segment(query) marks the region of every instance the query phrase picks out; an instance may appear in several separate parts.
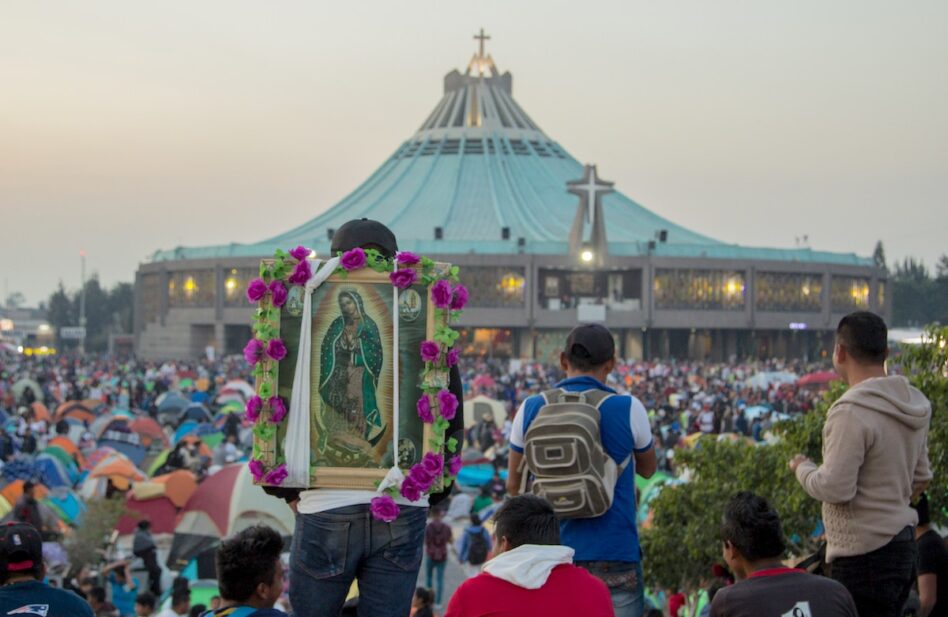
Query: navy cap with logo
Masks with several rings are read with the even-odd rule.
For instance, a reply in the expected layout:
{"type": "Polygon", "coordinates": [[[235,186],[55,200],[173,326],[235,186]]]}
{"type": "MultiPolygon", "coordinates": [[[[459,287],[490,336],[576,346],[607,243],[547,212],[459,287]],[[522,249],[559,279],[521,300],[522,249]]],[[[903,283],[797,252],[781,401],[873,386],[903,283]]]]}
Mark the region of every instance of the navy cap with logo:
{"type": "Polygon", "coordinates": [[[600,365],[615,357],[615,344],[612,334],[606,327],[596,324],[584,324],[573,329],[568,336],[565,350],[568,356],[581,358],[593,365],[600,365]]]}
{"type": "Polygon", "coordinates": [[[396,239],[394,234],[390,229],[380,222],[365,218],[348,221],[334,232],[331,243],[331,253],[335,255],[340,252],[344,252],[359,247],[365,248],[370,246],[375,247],[386,257],[393,258],[398,249],[396,239]]]}
{"type": "Polygon", "coordinates": [[[17,572],[28,571],[38,567],[43,562],[41,534],[30,524],[19,522],[12,522],[0,527],[0,566],[5,577],[17,572]]]}

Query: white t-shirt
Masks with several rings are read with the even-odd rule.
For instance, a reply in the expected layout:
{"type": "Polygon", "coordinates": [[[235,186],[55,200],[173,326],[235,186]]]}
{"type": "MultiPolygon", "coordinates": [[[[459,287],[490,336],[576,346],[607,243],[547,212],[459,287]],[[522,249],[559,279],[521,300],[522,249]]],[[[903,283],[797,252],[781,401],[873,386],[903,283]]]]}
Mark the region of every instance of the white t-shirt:
{"type": "MultiPolygon", "coordinates": [[[[312,514],[357,505],[366,505],[371,503],[372,499],[379,496],[379,492],[364,490],[328,489],[302,490],[297,508],[298,512],[302,514],[312,514]]],[[[401,497],[395,498],[395,502],[401,506],[428,507],[428,495],[423,495],[418,501],[412,502],[401,497]]]]}

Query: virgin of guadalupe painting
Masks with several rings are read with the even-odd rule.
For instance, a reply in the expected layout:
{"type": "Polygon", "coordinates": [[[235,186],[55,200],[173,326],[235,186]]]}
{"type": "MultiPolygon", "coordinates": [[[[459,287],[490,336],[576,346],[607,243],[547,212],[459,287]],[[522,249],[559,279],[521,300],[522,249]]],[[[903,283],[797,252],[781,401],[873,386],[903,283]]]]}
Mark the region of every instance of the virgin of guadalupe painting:
{"type": "MultiPolygon", "coordinates": [[[[418,352],[422,342],[434,336],[434,312],[428,288],[420,284],[404,290],[394,289],[387,275],[366,270],[332,276],[312,293],[310,314],[305,314],[302,287],[294,286],[279,314],[279,335],[288,347],[288,354],[279,364],[276,391],[287,402],[291,401],[303,320],[310,319],[310,368],[305,386],[309,391],[311,487],[373,489],[395,462],[406,470],[430,450],[430,425],[425,425],[415,412],[425,365],[418,352]],[[394,414],[398,397],[397,449],[394,414]],[[398,361],[398,377],[395,376],[395,357],[398,361]]],[[[255,440],[262,461],[273,466],[281,459],[289,422],[282,422],[273,438],[255,440]]]]}
{"type": "Polygon", "coordinates": [[[318,392],[324,404],[317,420],[324,435],[343,435],[359,436],[371,446],[376,446],[386,431],[378,401],[378,389],[385,355],[378,326],[366,312],[363,297],[357,290],[345,288],[338,293],[339,316],[333,320],[324,335],[320,350],[320,374],[318,392]]]}

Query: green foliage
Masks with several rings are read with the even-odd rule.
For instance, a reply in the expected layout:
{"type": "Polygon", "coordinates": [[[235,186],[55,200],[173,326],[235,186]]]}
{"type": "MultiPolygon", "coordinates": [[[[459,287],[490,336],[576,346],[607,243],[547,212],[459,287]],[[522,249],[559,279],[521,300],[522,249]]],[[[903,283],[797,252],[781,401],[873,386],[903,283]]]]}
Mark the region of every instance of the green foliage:
{"type": "Polygon", "coordinates": [[[820,460],[822,427],[826,412],[845,389],[838,384],[827,393],[816,410],[798,419],[778,424],[774,429],[780,440],[772,445],[756,445],[747,439],[718,441],[714,436],[702,437],[693,449],[676,450],[675,461],[680,470],[687,469],[690,476],[687,482],[666,486],[651,503],[653,514],[651,526],[642,532],[646,582],[651,586],[695,591],[709,578],[711,566],[722,561],[719,531],[725,504],[738,491],[751,491],[768,499],[780,514],[791,553],[802,556],[816,548],[811,535],[820,517],[820,504],[806,495],[788,468],[788,460],[798,452],[820,460]]]}
{"type": "Polygon", "coordinates": [[[926,331],[923,344],[915,346],[907,346],[897,360],[903,370],[913,385],[921,390],[932,404],[932,420],[929,433],[929,456],[933,471],[934,478],[928,490],[931,506],[932,522],[937,525],[948,525],[948,326],[930,326],[926,331]]]}
{"type": "Polygon", "coordinates": [[[935,322],[948,323],[948,256],[943,255],[936,265],[936,277],[932,277],[923,262],[910,257],[895,265],[895,269],[891,279],[893,316],[892,323],[898,326],[919,326],[935,322]]]}
{"type": "Polygon", "coordinates": [[[87,509],[83,516],[82,523],[66,541],[65,546],[70,563],[75,566],[87,564],[93,567],[104,559],[103,552],[107,545],[109,537],[125,510],[124,500],[120,498],[111,499],[95,499],[87,502],[87,509]]]}
{"type": "MultiPolygon", "coordinates": [[[[85,283],[85,308],[87,336],[85,342],[85,348],[89,351],[106,351],[110,333],[131,333],[134,302],[134,289],[131,283],[120,283],[108,290],[101,286],[97,275],[93,274],[85,283]]],[[[57,335],[60,328],[79,325],[80,291],[68,293],[60,281],[59,288],[49,297],[47,318],[57,335]]],[[[63,347],[63,342],[59,340],[59,346],[63,347]]]]}

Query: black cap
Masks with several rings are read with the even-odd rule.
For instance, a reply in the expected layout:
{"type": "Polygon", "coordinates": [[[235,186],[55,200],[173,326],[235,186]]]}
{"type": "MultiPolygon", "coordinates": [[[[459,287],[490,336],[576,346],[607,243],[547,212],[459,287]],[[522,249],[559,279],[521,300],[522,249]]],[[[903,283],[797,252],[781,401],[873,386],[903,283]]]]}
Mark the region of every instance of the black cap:
{"type": "Polygon", "coordinates": [[[29,571],[39,567],[43,560],[42,549],[42,538],[39,532],[30,524],[19,522],[12,522],[0,527],[0,565],[3,569],[2,575],[7,576],[11,573],[29,571]]]}
{"type": "Polygon", "coordinates": [[[615,357],[615,344],[611,333],[606,327],[596,324],[587,324],[578,326],[571,331],[566,342],[566,355],[586,359],[593,365],[600,365],[615,357]]]}
{"type": "Polygon", "coordinates": [[[378,248],[386,258],[393,258],[398,249],[395,236],[390,229],[378,221],[363,218],[347,222],[334,232],[331,243],[331,253],[335,255],[340,252],[344,252],[359,247],[365,248],[371,245],[378,248]]]}

